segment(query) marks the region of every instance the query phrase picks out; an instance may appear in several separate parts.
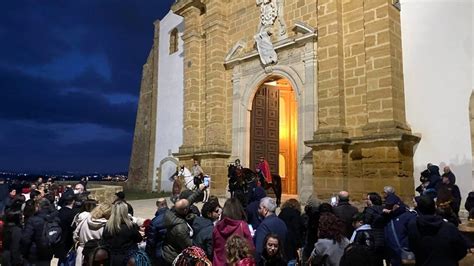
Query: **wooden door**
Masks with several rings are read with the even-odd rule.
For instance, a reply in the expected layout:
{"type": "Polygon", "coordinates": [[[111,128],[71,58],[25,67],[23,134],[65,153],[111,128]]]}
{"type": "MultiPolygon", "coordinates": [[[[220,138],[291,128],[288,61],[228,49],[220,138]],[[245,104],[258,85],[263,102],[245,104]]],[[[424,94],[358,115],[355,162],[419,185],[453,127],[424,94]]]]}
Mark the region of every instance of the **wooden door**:
{"type": "Polygon", "coordinates": [[[258,161],[260,156],[264,156],[270,166],[270,170],[272,174],[278,174],[279,148],[279,90],[274,87],[260,87],[254,97],[251,114],[250,152],[250,163],[249,168],[254,169],[258,161]]]}

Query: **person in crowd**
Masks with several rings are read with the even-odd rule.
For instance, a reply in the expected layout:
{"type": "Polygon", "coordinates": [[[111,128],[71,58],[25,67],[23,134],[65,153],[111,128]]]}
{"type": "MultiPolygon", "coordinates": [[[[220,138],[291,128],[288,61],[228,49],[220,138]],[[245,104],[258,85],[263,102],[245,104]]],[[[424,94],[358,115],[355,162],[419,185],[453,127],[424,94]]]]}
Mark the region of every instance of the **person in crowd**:
{"type": "Polygon", "coordinates": [[[22,234],[22,224],[21,226],[22,216],[21,211],[13,211],[7,210],[5,217],[5,223],[3,237],[3,248],[2,265],[7,266],[19,266],[23,265],[23,257],[21,253],[20,247],[20,243],[22,234]]]}
{"type": "Polygon", "coordinates": [[[474,219],[474,191],[470,192],[469,192],[464,206],[468,213],[469,213],[468,220],[470,220],[474,219]]]}
{"type": "Polygon", "coordinates": [[[159,265],[165,263],[162,261],[162,252],[163,242],[165,238],[166,234],[166,228],[164,224],[164,217],[166,213],[169,209],[165,198],[159,198],[156,202],[157,211],[156,211],[155,216],[151,221],[150,225],[146,231],[146,251],[148,255],[152,261],[154,265],[159,265]]]}
{"type": "Polygon", "coordinates": [[[370,224],[365,223],[366,219],[364,213],[359,213],[354,216],[353,221],[353,225],[355,229],[351,238],[349,242],[353,245],[361,246],[365,247],[367,255],[370,257],[370,261],[369,265],[383,266],[383,258],[382,254],[377,254],[377,248],[375,242],[374,232],[370,224]]]}
{"type": "Polygon", "coordinates": [[[336,207],[334,207],[334,214],[338,217],[343,221],[345,225],[345,229],[344,234],[346,238],[350,238],[353,232],[352,221],[353,216],[357,213],[358,213],[358,209],[350,204],[349,201],[349,193],[346,191],[340,191],[338,194],[338,203],[336,207]]]}
{"type": "Polygon", "coordinates": [[[454,174],[449,166],[445,166],[443,169],[443,172],[442,177],[443,177],[447,176],[450,180],[451,183],[454,184],[456,183],[456,178],[455,174],[454,174]]]}
{"type": "Polygon", "coordinates": [[[260,204],[260,200],[265,197],[266,197],[266,193],[264,189],[261,187],[255,187],[252,194],[250,201],[246,208],[247,221],[254,229],[258,228],[262,220],[262,218],[258,213],[259,206],[260,204]]]}
{"type": "Polygon", "coordinates": [[[246,221],[246,214],[240,202],[234,198],[226,199],[222,212],[221,219],[215,226],[212,233],[213,247],[213,266],[223,266],[226,262],[226,252],[225,245],[230,236],[235,235],[239,235],[248,241],[248,245],[254,250],[254,245],[252,239],[252,232],[250,232],[249,226],[246,221]]]}
{"type": "Polygon", "coordinates": [[[313,264],[320,265],[338,266],[341,258],[344,253],[345,247],[349,244],[349,240],[344,235],[344,222],[335,215],[327,212],[321,214],[319,222],[319,229],[318,236],[319,238],[315,245],[308,262],[313,264]]]}
{"type": "Polygon", "coordinates": [[[41,199],[38,203],[38,212],[28,219],[22,232],[21,239],[21,247],[22,253],[27,263],[37,266],[49,266],[53,257],[55,250],[49,247],[46,237],[43,233],[46,221],[54,221],[59,224],[60,222],[57,212],[55,211],[51,202],[46,199],[41,199]]]}
{"type": "MultiPolygon", "coordinates": [[[[201,216],[201,213],[199,209],[194,203],[199,201],[202,197],[202,192],[197,199],[193,200],[193,202],[188,206],[189,212],[194,214],[196,216],[201,216]]],[[[178,198],[179,200],[183,199],[187,199],[193,195],[194,191],[186,189],[181,192],[178,198]]]]}
{"type": "Polygon", "coordinates": [[[131,252],[129,252],[129,253],[125,259],[126,263],[127,266],[148,266],[152,265],[152,262],[146,252],[142,249],[138,249],[131,252]]]}
{"type": "Polygon", "coordinates": [[[70,195],[65,198],[64,203],[65,205],[59,211],[58,216],[60,220],[60,225],[62,230],[62,234],[61,239],[63,246],[60,252],[61,252],[60,258],[59,263],[65,263],[64,259],[65,259],[68,252],[73,246],[73,233],[75,229],[74,218],[78,212],[78,210],[74,209],[75,197],[72,195],[70,195]]]}
{"type": "Polygon", "coordinates": [[[419,216],[412,220],[408,226],[408,240],[410,249],[414,252],[416,260],[416,265],[444,266],[457,265],[460,260],[465,256],[468,248],[464,239],[456,227],[451,224],[446,222],[440,217],[435,215],[436,211],[435,202],[431,197],[425,195],[420,197],[417,204],[417,208],[419,212],[419,216]]]}
{"type": "Polygon", "coordinates": [[[444,190],[443,194],[444,193],[450,195],[451,199],[450,205],[452,210],[456,216],[457,217],[459,217],[459,213],[461,201],[462,199],[459,187],[455,184],[455,178],[453,173],[449,170],[447,173],[443,174],[441,181],[438,186],[438,191],[444,190]]]}
{"type": "Polygon", "coordinates": [[[264,248],[258,264],[258,266],[277,266],[296,265],[296,261],[287,264],[287,262],[283,253],[283,244],[279,238],[277,234],[270,233],[265,237],[264,242],[264,248]]]}
{"type": "Polygon", "coordinates": [[[343,256],[341,258],[339,265],[342,266],[378,266],[382,264],[377,264],[377,261],[374,259],[372,251],[367,248],[367,246],[354,244],[350,244],[345,248],[343,256]]]}
{"type": "Polygon", "coordinates": [[[305,224],[303,219],[301,215],[301,205],[298,200],[294,199],[289,199],[282,205],[280,213],[278,216],[285,224],[288,230],[286,242],[282,243],[282,248],[284,251],[285,257],[289,264],[296,265],[297,260],[300,258],[301,250],[300,250],[303,246],[305,231],[305,224]]]}
{"type": "Polygon", "coordinates": [[[212,266],[212,264],[208,258],[207,258],[205,253],[201,248],[194,246],[190,246],[185,249],[177,256],[173,262],[173,266],[212,266]]]}
{"type": "Polygon", "coordinates": [[[449,188],[443,184],[438,187],[436,202],[437,209],[436,210],[437,215],[438,215],[447,221],[451,223],[456,227],[458,227],[460,221],[453,209],[453,204],[454,198],[451,190],[447,189],[449,188]]]}
{"type": "Polygon", "coordinates": [[[424,187],[422,194],[425,195],[429,195],[434,198],[436,198],[438,185],[441,181],[441,177],[439,173],[439,167],[435,165],[431,164],[429,164],[425,170],[421,173],[422,178],[419,180],[424,182],[423,188],[424,187]]]}
{"type": "Polygon", "coordinates": [[[75,184],[74,189],[74,194],[81,194],[85,192],[85,188],[83,184],[79,182],[80,183],[75,184]]]}
{"type": "Polygon", "coordinates": [[[1,177],[0,178],[0,215],[3,215],[7,200],[9,196],[9,184],[5,182],[5,179],[1,177]]]}
{"type": "Polygon", "coordinates": [[[384,186],[383,191],[383,200],[385,201],[389,195],[394,194],[395,194],[395,189],[391,186],[384,186]]]}
{"type": "Polygon", "coordinates": [[[76,228],[81,222],[87,219],[91,215],[91,211],[97,206],[97,201],[93,199],[87,199],[83,204],[80,209],[78,213],[75,216],[73,220],[73,223],[76,228]]]}
{"type": "Polygon", "coordinates": [[[408,233],[407,228],[409,223],[416,218],[416,214],[408,210],[407,209],[399,197],[394,194],[390,194],[387,198],[385,203],[384,214],[388,222],[384,229],[385,241],[385,246],[388,254],[387,254],[390,265],[397,266],[402,264],[401,257],[402,249],[408,250],[408,233]]]}
{"type": "Polygon", "coordinates": [[[122,191],[115,193],[116,199],[115,197],[114,203],[119,202],[117,201],[121,201],[123,202],[127,205],[128,209],[128,214],[132,216],[134,216],[134,211],[132,205],[127,202],[125,198],[125,193],[122,191]]]}
{"type": "Polygon", "coordinates": [[[375,250],[376,261],[382,261],[384,257],[385,249],[385,240],[384,229],[388,221],[387,220],[383,213],[383,208],[382,197],[378,193],[374,192],[367,193],[366,206],[363,212],[364,216],[364,224],[370,224],[374,238],[375,250]]]}
{"type": "Polygon", "coordinates": [[[98,265],[103,266],[112,266],[111,261],[111,254],[109,248],[105,245],[104,245],[102,241],[98,239],[94,239],[87,241],[84,247],[83,252],[84,255],[83,260],[83,266],[94,266],[98,265]]]}
{"type": "Polygon", "coordinates": [[[39,200],[43,198],[41,192],[39,190],[35,189],[30,192],[30,200],[32,200],[36,203],[40,201],[39,200]]]}
{"type": "Polygon", "coordinates": [[[269,197],[266,197],[260,200],[259,212],[260,216],[264,217],[263,221],[258,227],[255,233],[255,239],[256,255],[257,263],[259,263],[260,258],[263,253],[264,245],[264,240],[267,235],[271,233],[276,233],[284,244],[287,238],[287,234],[288,230],[285,222],[276,216],[275,211],[277,207],[275,200],[269,197]]]}
{"type": "Polygon", "coordinates": [[[23,212],[23,217],[24,223],[25,225],[28,221],[30,217],[34,216],[34,215],[36,212],[36,208],[37,204],[36,203],[33,199],[28,199],[30,200],[26,200],[24,205],[23,212]]]}
{"type": "Polygon", "coordinates": [[[321,206],[321,203],[317,197],[311,194],[308,199],[304,208],[304,213],[302,216],[305,222],[305,226],[306,230],[304,245],[302,255],[302,261],[307,261],[314,247],[314,245],[317,241],[318,228],[320,213],[319,207],[321,206]]]}
{"type": "Polygon", "coordinates": [[[87,177],[82,177],[80,181],[78,182],[83,185],[84,189],[84,191],[87,191],[87,186],[89,179],[89,177],[85,176],[87,177]]]}
{"type": "Polygon", "coordinates": [[[107,222],[111,215],[112,204],[108,203],[100,203],[90,212],[90,216],[86,218],[83,222],[79,223],[74,232],[73,237],[77,244],[76,255],[76,265],[82,265],[83,261],[83,251],[87,242],[91,240],[100,240],[102,237],[103,231],[107,222]]]}
{"type": "Polygon", "coordinates": [[[8,194],[7,199],[6,197],[4,204],[5,202],[5,211],[7,211],[12,205],[14,200],[15,200],[17,193],[16,189],[13,186],[8,189],[8,194]]]}
{"type": "Polygon", "coordinates": [[[198,189],[187,199],[181,199],[176,202],[174,208],[166,212],[164,218],[164,224],[167,230],[164,242],[162,256],[164,261],[164,265],[171,265],[176,257],[186,248],[192,246],[192,241],[191,237],[192,233],[192,229],[191,225],[195,215],[189,213],[189,206],[193,204],[202,194],[202,192],[205,188],[204,184],[200,184],[198,189]]]}
{"type": "Polygon", "coordinates": [[[110,248],[111,256],[111,264],[115,266],[126,265],[126,261],[125,260],[128,254],[138,249],[137,243],[141,242],[142,238],[137,225],[132,223],[132,221],[128,215],[128,206],[123,202],[118,202],[113,205],[110,218],[107,222],[102,235],[102,238],[105,244],[110,248]]]}
{"type": "Polygon", "coordinates": [[[255,260],[253,257],[253,251],[254,253],[253,247],[250,246],[248,241],[243,237],[237,234],[235,234],[230,236],[227,240],[225,244],[225,252],[227,265],[232,266],[255,266],[256,264],[255,260]]]}
{"type": "Polygon", "coordinates": [[[221,210],[218,199],[217,198],[213,198],[203,204],[201,211],[202,215],[195,218],[192,225],[193,231],[193,245],[202,248],[205,252],[208,258],[212,258],[213,254],[212,231],[213,233],[214,223],[220,218],[221,210]]]}
{"type": "Polygon", "coordinates": [[[363,245],[367,246],[370,250],[374,250],[375,252],[375,242],[373,233],[372,229],[370,225],[365,223],[365,218],[363,213],[358,213],[354,215],[353,220],[353,226],[355,230],[354,231],[351,237],[349,242],[352,243],[356,243],[359,245],[363,245]]]}

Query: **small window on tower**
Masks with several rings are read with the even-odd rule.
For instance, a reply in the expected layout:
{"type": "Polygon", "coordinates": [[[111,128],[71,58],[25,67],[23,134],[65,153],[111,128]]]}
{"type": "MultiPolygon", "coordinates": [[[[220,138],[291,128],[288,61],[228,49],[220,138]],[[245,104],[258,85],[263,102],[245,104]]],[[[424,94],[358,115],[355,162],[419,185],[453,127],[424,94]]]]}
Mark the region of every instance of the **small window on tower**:
{"type": "Polygon", "coordinates": [[[171,31],[170,35],[170,39],[169,54],[172,54],[178,51],[178,30],[179,29],[175,28],[171,31]]]}

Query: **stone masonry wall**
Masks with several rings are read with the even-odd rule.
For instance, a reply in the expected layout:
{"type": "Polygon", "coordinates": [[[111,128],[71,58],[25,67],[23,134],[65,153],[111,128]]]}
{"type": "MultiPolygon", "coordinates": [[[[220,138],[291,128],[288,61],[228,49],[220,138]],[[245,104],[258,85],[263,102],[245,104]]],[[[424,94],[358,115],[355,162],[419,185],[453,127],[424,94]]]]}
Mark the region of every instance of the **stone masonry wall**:
{"type": "MultiPolygon", "coordinates": [[[[324,193],[344,188],[356,191],[372,188],[380,191],[379,187],[389,181],[399,189],[412,191],[412,152],[407,152],[416,142],[405,122],[405,117],[399,11],[392,5],[391,0],[285,0],[283,8],[287,34],[290,38],[297,34],[291,30],[297,21],[301,21],[317,29],[317,83],[313,86],[318,103],[318,127],[313,140],[304,140],[313,150],[313,164],[315,189],[324,193]],[[409,188],[400,188],[406,183],[409,188]]],[[[230,129],[232,124],[232,108],[228,106],[232,101],[232,69],[224,70],[223,63],[226,53],[239,41],[243,41],[245,45],[239,53],[246,54],[255,51],[254,38],[259,23],[260,9],[254,0],[231,1],[227,0],[179,0],[171,7],[175,13],[184,17],[185,24],[184,41],[185,110],[184,129],[184,143],[177,156],[181,159],[195,157],[201,158],[202,167],[213,176],[217,189],[222,191],[226,178],[224,168],[231,154],[232,136],[230,129]]],[[[278,40],[276,30],[273,35],[274,43],[278,40]]]]}

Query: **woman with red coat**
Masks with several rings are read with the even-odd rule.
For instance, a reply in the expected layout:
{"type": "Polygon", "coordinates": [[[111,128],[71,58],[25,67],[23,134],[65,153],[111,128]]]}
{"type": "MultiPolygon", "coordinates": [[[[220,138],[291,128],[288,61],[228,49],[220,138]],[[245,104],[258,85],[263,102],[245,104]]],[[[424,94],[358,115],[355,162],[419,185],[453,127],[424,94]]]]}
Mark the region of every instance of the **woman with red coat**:
{"type": "Polygon", "coordinates": [[[252,238],[252,234],[246,221],[246,214],[240,202],[235,198],[230,198],[225,203],[222,212],[222,219],[214,226],[212,238],[213,238],[213,266],[222,266],[226,265],[226,251],[225,246],[227,239],[234,235],[238,235],[246,239],[251,250],[255,250],[252,238]]]}

